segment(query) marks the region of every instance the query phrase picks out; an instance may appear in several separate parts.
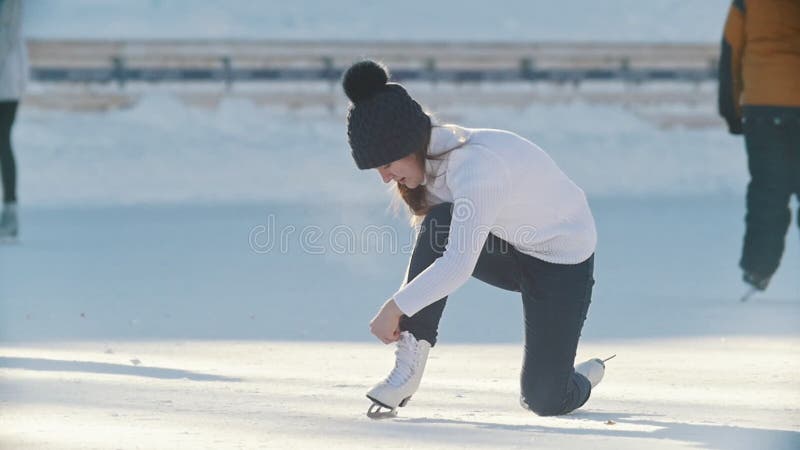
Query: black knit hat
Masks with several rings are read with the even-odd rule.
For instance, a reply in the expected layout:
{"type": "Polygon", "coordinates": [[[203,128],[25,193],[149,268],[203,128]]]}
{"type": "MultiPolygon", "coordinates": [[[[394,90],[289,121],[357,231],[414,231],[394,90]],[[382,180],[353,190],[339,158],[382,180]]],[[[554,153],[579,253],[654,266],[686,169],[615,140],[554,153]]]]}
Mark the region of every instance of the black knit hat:
{"type": "Polygon", "coordinates": [[[431,129],[431,120],[418,103],[410,97],[401,84],[388,82],[389,74],[385,67],[373,61],[367,60],[353,64],[344,75],[342,84],[346,94],[351,101],[347,116],[348,138],[353,157],[359,169],[369,169],[379,167],[407,156],[428,145],[431,129]]]}

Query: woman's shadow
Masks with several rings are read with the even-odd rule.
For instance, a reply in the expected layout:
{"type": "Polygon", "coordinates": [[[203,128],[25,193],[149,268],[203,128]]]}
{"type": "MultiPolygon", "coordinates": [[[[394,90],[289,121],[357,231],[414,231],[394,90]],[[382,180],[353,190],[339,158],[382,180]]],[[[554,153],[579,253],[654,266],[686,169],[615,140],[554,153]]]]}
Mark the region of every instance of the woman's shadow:
{"type": "Polygon", "coordinates": [[[733,450],[739,449],[744,450],[762,449],[779,450],[800,450],[800,432],[793,431],[708,424],[697,424],[683,423],[667,420],[660,420],[655,415],[602,412],[580,411],[562,417],[562,421],[573,419],[602,422],[606,427],[601,429],[590,428],[561,427],[556,424],[550,425],[516,425],[474,421],[434,418],[394,419],[404,423],[466,425],[484,429],[574,435],[593,435],[609,437],[655,439],[662,439],[692,443],[702,448],[733,450]],[[647,430],[636,430],[624,429],[627,423],[647,430]]]}

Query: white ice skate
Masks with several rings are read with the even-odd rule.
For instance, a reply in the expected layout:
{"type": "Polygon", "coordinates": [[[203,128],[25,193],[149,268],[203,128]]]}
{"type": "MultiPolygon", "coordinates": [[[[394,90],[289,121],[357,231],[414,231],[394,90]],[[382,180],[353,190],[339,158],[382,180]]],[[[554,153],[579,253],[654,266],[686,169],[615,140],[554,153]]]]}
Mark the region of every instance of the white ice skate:
{"type": "Polygon", "coordinates": [[[592,388],[595,388],[603,378],[605,369],[605,362],[615,357],[617,355],[612,355],[611,357],[604,359],[594,358],[583,362],[575,366],[575,371],[585,376],[590,382],[592,388]]]}
{"type": "Polygon", "coordinates": [[[425,340],[417,340],[411,333],[404,331],[397,342],[396,358],[395,367],[385,380],[377,384],[368,391],[366,395],[373,403],[368,410],[367,416],[374,419],[392,417],[396,416],[396,408],[405,406],[411,397],[418,388],[423,374],[431,344],[425,340]]]}
{"type": "Polygon", "coordinates": [[[15,203],[8,203],[3,206],[2,214],[0,214],[0,242],[15,242],[18,234],[18,227],[17,208],[15,203]]]}

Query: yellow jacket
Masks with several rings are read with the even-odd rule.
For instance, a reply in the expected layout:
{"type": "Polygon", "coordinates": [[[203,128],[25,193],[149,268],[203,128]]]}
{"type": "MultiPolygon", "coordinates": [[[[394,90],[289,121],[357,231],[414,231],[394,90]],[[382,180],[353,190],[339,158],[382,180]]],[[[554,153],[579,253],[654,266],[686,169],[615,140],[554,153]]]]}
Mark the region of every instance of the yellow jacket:
{"type": "Polygon", "coordinates": [[[719,111],[728,123],[730,131],[735,134],[741,134],[741,109],[742,105],[790,107],[800,107],[800,0],[734,0],[730,8],[724,29],[719,68],[719,111]]]}

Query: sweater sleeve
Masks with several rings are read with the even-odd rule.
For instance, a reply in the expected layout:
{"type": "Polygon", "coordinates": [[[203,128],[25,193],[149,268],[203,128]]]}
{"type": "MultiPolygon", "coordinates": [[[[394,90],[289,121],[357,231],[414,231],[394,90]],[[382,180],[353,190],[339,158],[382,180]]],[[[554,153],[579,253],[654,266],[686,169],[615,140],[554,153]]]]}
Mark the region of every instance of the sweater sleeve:
{"type": "Polygon", "coordinates": [[[504,164],[494,153],[482,146],[470,145],[456,151],[451,158],[446,177],[446,182],[453,195],[453,210],[447,243],[443,255],[413,279],[400,288],[392,297],[406,316],[412,316],[425,307],[450,294],[463,285],[471,276],[492,226],[510,189],[510,177],[504,164]]]}
{"type": "Polygon", "coordinates": [[[741,111],[739,100],[743,90],[742,65],[742,59],[745,43],[745,29],[744,25],[745,9],[745,0],[734,0],[730,8],[725,25],[721,48],[719,67],[718,107],[720,115],[725,119],[732,134],[742,134],[741,111]]]}

